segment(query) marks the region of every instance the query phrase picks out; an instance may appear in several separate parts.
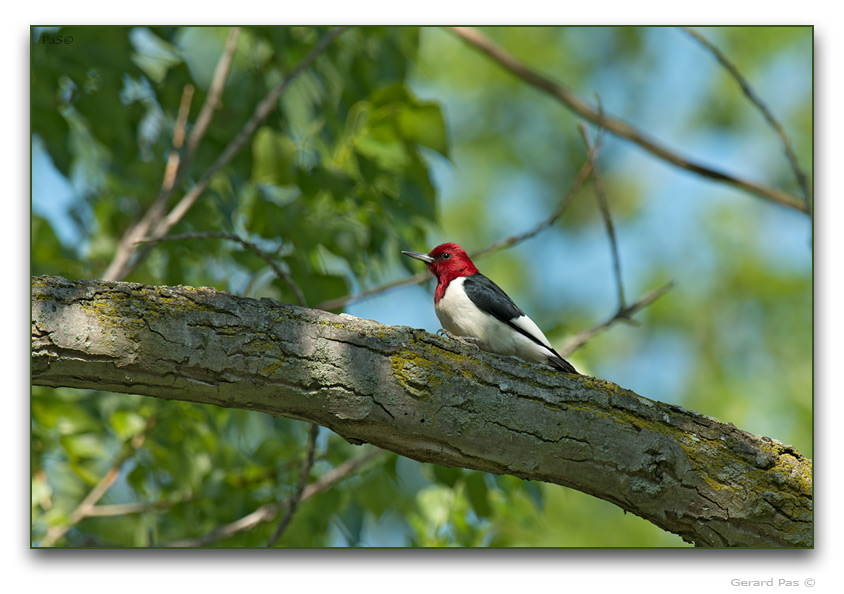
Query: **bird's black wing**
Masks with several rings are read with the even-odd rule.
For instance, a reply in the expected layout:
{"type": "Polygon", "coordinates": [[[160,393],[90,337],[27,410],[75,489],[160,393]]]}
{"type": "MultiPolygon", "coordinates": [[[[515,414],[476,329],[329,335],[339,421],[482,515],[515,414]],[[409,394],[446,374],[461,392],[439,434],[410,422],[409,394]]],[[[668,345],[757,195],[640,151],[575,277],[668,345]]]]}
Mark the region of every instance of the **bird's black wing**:
{"type": "Polygon", "coordinates": [[[469,299],[482,310],[509,326],[544,348],[549,348],[542,341],[515,322],[525,314],[499,286],[481,273],[466,277],[463,286],[469,299]]]}
{"type": "Polygon", "coordinates": [[[465,277],[463,287],[470,300],[483,311],[491,315],[506,324],[512,325],[511,321],[525,314],[500,287],[480,272],[470,276],[465,277]]]}
{"type": "Polygon", "coordinates": [[[572,365],[558,354],[555,349],[545,344],[537,337],[515,322],[525,314],[496,283],[481,273],[465,277],[463,287],[470,300],[481,309],[549,351],[549,363],[568,373],[578,373],[572,365]]]}

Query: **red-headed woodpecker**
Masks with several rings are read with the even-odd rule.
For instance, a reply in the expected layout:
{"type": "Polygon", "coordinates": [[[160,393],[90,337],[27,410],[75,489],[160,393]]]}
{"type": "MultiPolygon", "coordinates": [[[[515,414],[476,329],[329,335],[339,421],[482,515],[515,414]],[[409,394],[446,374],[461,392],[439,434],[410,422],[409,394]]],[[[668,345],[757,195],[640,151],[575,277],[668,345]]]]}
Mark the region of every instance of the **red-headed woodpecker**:
{"type": "Polygon", "coordinates": [[[504,355],[514,355],[531,362],[547,364],[569,373],[578,373],[573,366],[559,355],[539,328],[511,299],[500,287],[487,277],[480,273],[464,250],[456,243],[445,243],[435,247],[429,254],[407,251],[401,253],[413,258],[423,261],[438,280],[434,298],[436,313],[444,329],[455,336],[468,338],[483,350],[504,355]]]}

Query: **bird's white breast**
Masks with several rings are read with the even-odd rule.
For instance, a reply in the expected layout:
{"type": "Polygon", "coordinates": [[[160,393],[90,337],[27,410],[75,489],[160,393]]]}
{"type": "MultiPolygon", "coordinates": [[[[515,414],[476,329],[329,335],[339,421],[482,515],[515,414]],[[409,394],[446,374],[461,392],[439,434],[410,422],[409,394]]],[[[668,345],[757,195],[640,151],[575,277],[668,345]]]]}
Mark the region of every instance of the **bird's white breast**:
{"type": "MultiPolygon", "coordinates": [[[[505,355],[516,355],[528,360],[543,363],[547,361],[548,351],[498,319],[480,309],[470,300],[463,286],[466,277],[459,277],[450,282],[443,296],[435,306],[436,313],[444,329],[455,335],[476,338],[481,349],[505,355]]],[[[526,316],[522,316],[512,321],[549,347],[550,343],[535,323],[526,316]]]]}

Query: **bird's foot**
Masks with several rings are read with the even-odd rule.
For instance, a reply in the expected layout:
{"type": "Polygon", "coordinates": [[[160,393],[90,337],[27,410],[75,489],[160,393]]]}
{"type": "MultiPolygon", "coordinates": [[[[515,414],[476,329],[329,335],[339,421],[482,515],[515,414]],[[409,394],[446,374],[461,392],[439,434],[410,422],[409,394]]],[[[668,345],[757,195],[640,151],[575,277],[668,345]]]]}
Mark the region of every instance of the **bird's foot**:
{"type": "Polygon", "coordinates": [[[456,335],[444,329],[437,330],[438,335],[446,336],[451,339],[462,343],[466,345],[471,346],[480,351],[479,343],[479,339],[475,337],[461,336],[456,335]]]}

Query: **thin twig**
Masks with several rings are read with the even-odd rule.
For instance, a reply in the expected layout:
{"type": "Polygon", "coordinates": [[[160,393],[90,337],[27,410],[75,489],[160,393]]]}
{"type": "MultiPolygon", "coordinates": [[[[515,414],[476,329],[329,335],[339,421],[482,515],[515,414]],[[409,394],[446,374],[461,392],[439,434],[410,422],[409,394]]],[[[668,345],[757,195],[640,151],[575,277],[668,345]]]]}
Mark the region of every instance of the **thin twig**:
{"type": "Polygon", "coordinates": [[[65,522],[49,528],[45,537],[39,546],[44,547],[51,547],[54,543],[82,520],[91,515],[91,511],[114,483],[119,476],[122,467],[142,445],[148,431],[155,425],[155,417],[149,417],[146,422],[146,426],[142,432],[136,435],[124,445],[119,456],[112,466],[79,504],[68,516],[65,522]]]}
{"type": "Polygon", "coordinates": [[[414,274],[409,277],[404,277],[358,293],[347,295],[319,303],[315,308],[327,311],[341,308],[349,304],[359,302],[374,296],[379,295],[398,288],[420,284],[432,278],[428,270],[414,274]]]}
{"type": "Polygon", "coordinates": [[[197,182],[165,217],[159,217],[148,226],[132,234],[128,242],[133,247],[126,247],[124,252],[118,248],[115,261],[120,255],[122,262],[119,266],[112,261],[104,280],[118,280],[124,278],[145,258],[150,251],[146,250],[136,255],[134,247],[140,237],[159,237],[164,235],[177,223],[181,220],[206,189],[215,175],[229,164],[232,159],[246,146],[258,128],[278,105],[278,100],[293,79],[303,72],[326,48],[332,41],[350,27],[337,27],[327,34],[287,75],[277,86],[272,89],[258,105],[250,118],[237,135],[226,147],[217,159],[208,169],[197,182]]]}
{"type": "Polygon", "coordinates": [[[295,282],[289,274],[285,271],[275,262],[273,258],[253,243],[235,234],[220,232],[199,232],[192,233],[172,235],[154,238],[150,237],[140,238],[136,240],[139,243],[157,243],[163,241],[179,241],[210,238],[223,239],[236,242],[242,246],[252,251],[266,262],[277,276],[281,280],[291,289],[301,306],[307,306],[305,298],[301,289],[295,282]]]}
{"type": "Polygon", "coordinates": [[[570,354],[582,346],[589,340],[601,332],[607,329],[615,323],[622,320],[630,321],[633,314],[646,307],[674,287],[672,281],[650,292],[636,302],[626,307],[620,309],[609,319],[589,329],[580,332],[571,339],[565,347],[559,350],[560,354],[564,357],[570,354]]]}
{"type": "MultiPolygon", "coordinates": [[[[556,209],[545,219],[527,231],[507,237],[471,254],[472,259],[482,258],[520,243],[535,236],[555,223],[567,208],[592,171],[592,166],[589,159],[581,167],[574,181],[556,209]]],[[[395,280],[361,292],[325,301],[317,305],[316,309],[329,310],[334,310],[401,287],[416,285],[430,279],[431,275],[427,270],[414,275],[395,280]]]]}
{"type": "Polygon", "coordinates": [[[507,237],[471,254],[471,258],[481,258],[513,246],[533,237],[553,225],[566,210],[592,172],[593,174],[592,156],[590,156],[580,169],[574,181],[556,209],[545,219],[528,231],[507,237]]]}
{"type": "Polygon", "coordinates": [[[233,62],[240,28],[236,26],[230,30],[223,51],[212,78],[206,100],[198,115],[186,146],[186,153],[182,169],[184,170],[188,167],[196,153],[197,149],[209,126],[215,112],[222,104],[221,98],[227,77],[233,62]]]}
{"type": "Polygon", "coordinates": [[[620,259],[614,227],[607,200],[595,156],[600,146],[602,137],[599,130],[594,146],[591,144],[586,127],[580,124],[578,129],[590,156],[593,172],[592,176],[596,199],[605,224],[610,244],[619,303],[619,310],[623,310],[626,305],[621,270],[620,259]]]}
{"type": "MultiPolygon", "coordinates": [[[[199,144],[207,129],[214,112],[221,103],[220,99],[232,61],[240,28],[233,26],[216,66],[211,85],[205,101],[200,111],[200,115],[188,140],[187,147],[183,156],[173,160],[176,164],[171,173],[172,162],[169,158],[162,188],[152,205],[140,221],[125,233],[119,244],[112,261],[103,276],[104,280],[123,280],[137,264],[137,239],[145,236],[158,225],[166,213],[173,193],[193,159],[199,144]]],[[[194,88],[189,84],[184,90],[176,125],[174,131],[174,148],[181,147],[187,117],[194,88]]]]}
{"type": "Polygon", "coordinates": [[[267,543],[267,547],[273,547],[280,539],[289,525],[294,515],[303,496],[304,490],[307,485],[311,469],[313,465],[316,439],[319,431],[319,426],[316,424],[310,424],[306,454],[305,459],[302,464],[299,478],[296,489],[293,495],[288,499],[286,508],[283,516],[272,536],[267,543]]]}
{"type": "Polygon", "coordinates": [[[183,91],[178,115],[174,128],[172,148],[169,154],[162,184],[160,191],[153,203],[141,219],[129,227],[119,242],[112,260],[103,275],[104,280],[118,281],[126,276],[126,267],[135,253],[137,238],[144,236],[165,214],[169,200],[174,190],[181,160],[179,151],[181,147],[194,89],[192,85],[186,85],[183,91]]]}
{"type": "Polygon", "coordinates": [[[697,31],[689,27],[680,27],[683,31],[696,40],[714,55],[718,62],[729,72],[739,85],[745,95],[760,111],[765,119],[779,136],[792,169],[803,194],[807,210],[811,215],[812,199],[806,175],[800,166],[783,127],[764,103],[752,89],[748,82],[733,63],[713,44],[697,31]]]}
{"type": "Polygon", "coordinates": [[[136,502],[116,504],[97,505],[88,510],[86,517],[110,517],[143,513],[155,510],[166,509],[175,505],[184,503],[194,498],[184,498],[175,500],[162,500],[154,502],[136,502]]]}
{"type": "Polygon", "coordinates": [[[775,188],[751,182],[691,161],[668,149],[622,120],[602,114],[591,108],[567,88],[530,69],[475,29],[466,27],[447,27],[455,34],[491,58],[513,74],[529,84],[546,92],[559,100],[580,116],[618,136],[631,141],[658,157],[674,165],[705,177],[723,182],[755,195],[804,212],[808,212],[808,208],[804,200],[791,194],[775,188]]]}
{"type": "Polygon", "coordinates": [[[184,87],[177,117],[174,128],[172,147],[169,153],[164,178],[162,184],[160,196],[169,193],[174,187],[178,170],[181,162],[181,151],[184,141],[185,132],[191,104],[194,93],[194,85],[188,84],[184,87]]]}
{"type": "MultiPolygon", "coordinates": [[[[283,508],[288,505],[288,501],[282,501],[264,505],[247,515],[233,522],[219,527],[200,537],[182,540],[163,545],[169,547],[203,547],[231,537],[241,532],[249,530],[262,523],[272,521],[283,508]]],[[[355,473],[375,459],[385,454],[384,450],[376,449],[360,457],[349,460],[319,478],[305,487],[300,499],[301,503],[307,501],[317,495],[328,490],[355,473]]]]}
{"type": "Polygon", "coordinates": [[[291,82],[308,67],[328,46],[331,42],[350,27],[336,27],[331,31],[310,51],[258,105],[253,115],[236,136],[227,146],[218,158],[197,183],[170,212],[153,231],[152,236],[160,236],[166,234],[175,224],[179,222],[205,190],[213,177],[227,165],[248,143],[258,128],[278,105],[278,100],[291,82]]]}

